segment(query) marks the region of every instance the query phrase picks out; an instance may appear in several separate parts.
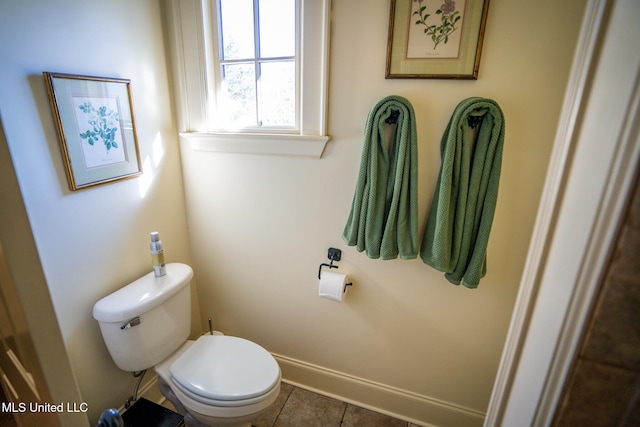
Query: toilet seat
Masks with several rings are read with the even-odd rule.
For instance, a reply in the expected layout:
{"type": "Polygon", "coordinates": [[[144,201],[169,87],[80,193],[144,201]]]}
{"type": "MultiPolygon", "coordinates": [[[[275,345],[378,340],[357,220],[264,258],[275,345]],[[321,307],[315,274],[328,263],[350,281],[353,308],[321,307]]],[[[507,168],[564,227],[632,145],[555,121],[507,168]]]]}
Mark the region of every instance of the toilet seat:
{"type": "Polygon", "coordinates": [[[262,347],[250,341],[238,337],[205,335],[201,337],[182,353],[169,367],[172,381],[177,388],[190,398],[206,405],[219,406],[245,406],[261,401],[267,393],[280,383],[280,369],[274,358],[262,347]]]}

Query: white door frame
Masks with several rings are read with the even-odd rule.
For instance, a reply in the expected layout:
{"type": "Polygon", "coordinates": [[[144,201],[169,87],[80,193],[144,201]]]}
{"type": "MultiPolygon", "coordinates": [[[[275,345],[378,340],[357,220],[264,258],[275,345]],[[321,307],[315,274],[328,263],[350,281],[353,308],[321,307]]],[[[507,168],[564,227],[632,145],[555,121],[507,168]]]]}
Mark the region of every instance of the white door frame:
{"type": "Polygon", "coordinates": [[[640,35],[637,23],[640,19],[640,3],[636,0],[589,0],[579,39],[530,248],[500,366],[485,421],[485,426],[548,426],[551,422],[597,289],[608,260],[612,243],[619,226],[640,156],[640,51],[637,47],[640,35]]]}

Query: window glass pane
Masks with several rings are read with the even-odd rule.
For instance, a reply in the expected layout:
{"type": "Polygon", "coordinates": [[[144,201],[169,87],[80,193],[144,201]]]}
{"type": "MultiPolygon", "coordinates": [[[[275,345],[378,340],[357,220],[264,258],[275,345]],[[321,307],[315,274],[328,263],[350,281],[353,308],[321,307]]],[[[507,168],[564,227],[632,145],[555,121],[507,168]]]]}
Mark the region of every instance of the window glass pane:
{"type": "Polygon", "coordinates": [[[242,64],[224,65],[222,68],[223,81],[221,86],[222,90],[222,97],[219,111],[221,115],[220,122],[223,127],[231,127],[256,126],[256,102],[255,79],[255,68],[252,62],[251,64],[242,64]]]}
{"type": "Polygon", "coordinates": [[[220,9],[221,33],[222,37],[221,46],[221,55],[223,60],[255,58],[254,38],[253,0],[220,0],[220,9]]]}
{"type": "Polygon", "coordinates": [[[295,120],[295,61],[277,61],[279,62],[260,63],[260,78],[259,82],[260,90],[259,100],[260,106],[260,125],[265,126],[281,126],[292,127],[296,125],[295,120]]]}
{"type": "Polygon", "coordinates": [[[295,56],[295,0],[259,0],[260,47],[260,58],[291,56],[295,56]]]}

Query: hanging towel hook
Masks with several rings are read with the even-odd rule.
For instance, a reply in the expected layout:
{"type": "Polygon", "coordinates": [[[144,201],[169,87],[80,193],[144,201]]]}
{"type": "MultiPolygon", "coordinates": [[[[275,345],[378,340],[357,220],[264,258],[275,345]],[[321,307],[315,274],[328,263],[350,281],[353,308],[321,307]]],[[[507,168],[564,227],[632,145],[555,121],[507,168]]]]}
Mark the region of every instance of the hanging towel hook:
{"type": "Polygon", "coordinates": [[[470,128],[474,129],[482,123],[483,117],[484,116],[479,116],[469,115],[468,118],[468,124],[470,128]]]}
{"type": "Polygon", "coordinates": [[[400,112],[401,111],[392,109],[391,112],[391,113],[387,119],[386,118],[385,123],[390,125],[392,124],[396,124],[398,120],[400,113],[400,112]]]}

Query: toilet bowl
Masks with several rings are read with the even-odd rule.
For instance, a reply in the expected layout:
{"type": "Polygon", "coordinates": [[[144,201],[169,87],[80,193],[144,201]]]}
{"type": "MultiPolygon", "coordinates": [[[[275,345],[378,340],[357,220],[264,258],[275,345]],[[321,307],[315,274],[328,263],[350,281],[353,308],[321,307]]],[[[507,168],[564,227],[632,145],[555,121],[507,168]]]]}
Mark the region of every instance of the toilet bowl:
{"type": "Polygon", "coordinates": [[[184,264],[166,264],[167,275],[156,278],[152,272],[100,300],[94,305],[93,316],[99,323],[102,335],[112,358],[120,369],[131,372],[142,371],[153,367],[159,377],[159,385],[162,392],[185,418],[187,427],[215,426],[237,426],[246,425],[274,402],[279,394],[281,375],[280,368],[272,355],[259,345],[243,338],[220,335],[204,335],[194,341],[187,340],[190,329],[190,283],[193,273],[191,268],[184,264]]]}
{"type": "Polygon", "coordinates": [[[250,341],[236,337],[217,335],[205,335],[194,341],[188,341],[169,357],[153,368],[165,386],[161,386],[161,391],[175,405],[178,412],[187,412],[204,425],[221,426],[236,426],[246,424],[253,420],[277,399],[280,389],[280,370],[274,359],[265,349],[250,341]],[[180,404],[185,408],[181,411],[180,404]]]}

